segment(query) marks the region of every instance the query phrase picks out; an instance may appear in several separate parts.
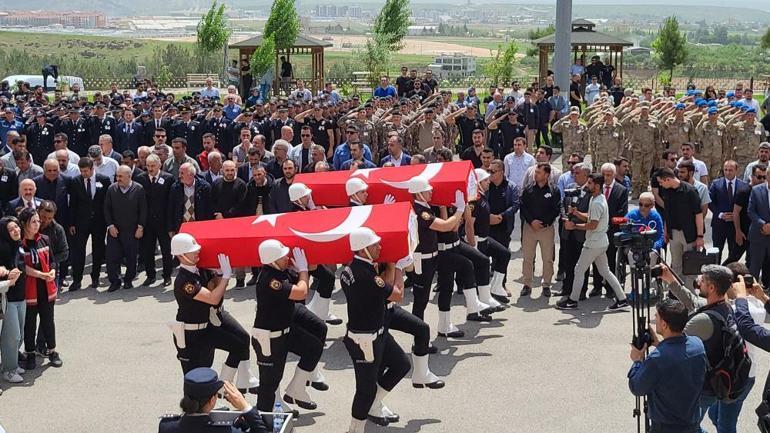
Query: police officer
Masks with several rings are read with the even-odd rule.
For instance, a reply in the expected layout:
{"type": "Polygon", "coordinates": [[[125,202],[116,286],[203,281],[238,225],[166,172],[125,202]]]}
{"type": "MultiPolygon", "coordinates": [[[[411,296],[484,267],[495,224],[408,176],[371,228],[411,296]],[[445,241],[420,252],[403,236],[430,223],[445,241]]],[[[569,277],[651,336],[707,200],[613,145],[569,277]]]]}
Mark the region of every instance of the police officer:
{"type": "Polygon", "coordinates": [[[211,271],[201,269],[197,267],[201,247],[192,236],[186,233],[178,233],[171,239],[171,252],[179,261],[179,271],[174,284],[174,295],[178,305],[176,320],[170,325],[174,334],[174,342],[177,349],[177,356],[185,374],[198,367],[210,367],[213,360],[214,343],[209,325],[210,310],[212,305],[218,305],[221,301],[231,273],[229,258],[223,254],[218,255],[222,278],[213,276],[211,271]],[[209,283],[214,287],[210,289],[209,283]]]}
{"type": "Polygon", "coordinates": [[[348,433],[363,433],[367,418],[381,425],[387,425],[399,417],[388,410],[384,413],[382,401],[408,372],[410,368],[409,361],[404,352],[385,328],[385,302],[399,302],[403,297],[403,287],[402,274],[404,267],[409,266],[410,258],[400,259],[395,268],[393,284],[387,282],[378,275],[374,261],[378,259],[381,250],[380,239],[370,228],[363,227],[352,230],[350,236],[350,247],[354,254],[353,262],[343,268],[340,278],[342,288],[347,298],[348,318],[347,331],[343,341],[353,362],[356,380],[356,389],[352,406],[352,419],[348,433]]]}
{"type": "MultiPolygon", "coordinates": [[[[414,336],[414,343],[412,350],[415,370],[411,377],[414,388],[421,388],[438,389],[444,387],[444,383],[429,370],[428,363],[429,354],[437,354],[437,349],[430,344],[430,328],[424,320],[403,309],[396,302],[391,302],[386,305],[385,328],[401,331],[414,336]]],[[[361,178],[350,178],[346,183],[346,191],[349,197],[350,206],[366,205],[368,197],[368,186],[361,178]]],[[[389,204],[396,202],[392,195],[386,195],[384,203],[389,204]]],[[[478,302],[477,297],[473,298],[478,302]]]]}
{"type": "Polygon", "coordinates": [[[288,351],[300,356],[294,375],[287,388],[283,399],[290,404],[296,403],[302,409],[313,410],[318,407],[311,399],[307,392],[306,387],[321,356],[327,331],[325,323],[300,303],[306,298],[309,278],[307,260],[303,250],[295,247],[292,253],[292,270],[290,271],[289,249],[277,240],[270,239],[263,241],[259,246],[258,251],[262,268],[256,284],[257,309],[252,334],[252,344],[257,354],[260,379],[257,395],[257,408],[261,411],[270,411],[275,401],[275,396],[283,376],[288,351]]]}
{"type": "MultiPolygon", "coordinates": [[[[479,194],[475,202],[471,203],[472,207],[471,216],[475,245],[480,252],[492,259],[492,270],[494,271],[489,284],[491,297],[501,303],[508,304],[509,300],[503,286],[506,273],[511,254],[509,250],[490,236],[490,207],[486,195],[490,182],[490,174],[484,169],[475,169],[478,183],[479,194]]],[[[468,243],[473,245],[470,238],[468,243]]]]}
{"type": "Polygon", "coordinates": [[[452,231],[462,218],[466,204],[463,194],[458,190],[455,195],[455,213],[447,219],[438,218],[429,204],[433,189],[428,180],[423,177],[417,176],[411,179],[408,190],[412,194],[414,211],[417,216],[418,226],[418,243],[414,255],[414,271],[410,278],[413,282],[414,300],[411,313],[424,320],[424,312],[429,300],[429,295],[436,267],[436,259],[438,252],[438,240],[437,233],[452,231]]]}
{"type": "Polygon", "coordinates": [[[185,375],[183,389],[184,395],[180,403],[183,415],[162,417],[159,426],[159,433],[241,433],[247,431],[251,433],[267,433],[268,429],[258,412],[250,405],[242,394],[229,382],[220,380],[214,370],[204,367],[200,367],[192,370],[185,375]],[[221,423],[213,421],[210,414],[217,403],[217,395],[221,390],[224,397],[241,415],[232,422],[221,423]]]}

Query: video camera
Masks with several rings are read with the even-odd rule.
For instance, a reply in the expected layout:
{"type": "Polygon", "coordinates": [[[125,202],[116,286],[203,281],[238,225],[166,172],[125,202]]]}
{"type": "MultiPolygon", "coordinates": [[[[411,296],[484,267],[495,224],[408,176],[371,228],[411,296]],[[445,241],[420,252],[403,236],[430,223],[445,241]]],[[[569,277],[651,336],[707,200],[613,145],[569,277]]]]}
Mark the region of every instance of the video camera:
{"type": "Polygon", "coordinates": [[[649,264],[649,253],[653,248],[657,235],[657,230],[646,225],[630,221],[624,217],[616,217],[611,220],[613,224],[619,226],[619,230],[614,234],[613,241],[614,246],[620,249],[630,250],[635,264],[640,268],[649,264]]]}
{"type": "Polygon", "coordinates": [[[562,195],[562,200],[563,206],[561,218],[563,219],[567,219],[570,212],[570,208],[576,207],[580,199],[583,195],[587,193],[583,188],[577,187],[573,188],[565,189],[562,195]]]}

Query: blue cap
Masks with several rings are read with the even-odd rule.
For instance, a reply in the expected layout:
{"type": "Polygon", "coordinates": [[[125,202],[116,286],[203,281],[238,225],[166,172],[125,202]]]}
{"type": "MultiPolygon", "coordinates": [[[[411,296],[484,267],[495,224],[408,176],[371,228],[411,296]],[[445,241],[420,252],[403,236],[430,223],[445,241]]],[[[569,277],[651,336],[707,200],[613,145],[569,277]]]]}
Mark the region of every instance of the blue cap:
{"type": "Polygon", "coordinates": [[[218,390],[222,388],[224,384],[218,377],[216,372],[213,369],[205,367],[199,367],[188,372],[184,377],[184,382],[183,389],[184,395],[199,401],[209,398],[216,394],[218,390]]]}
{"type": "Polygon", "coordinates": [[[712,114],[716,114],[718,113],[718,109],[715,107],[709,107],[707,111],[707,114],[711,115],[712,114]]]}
{"type": "Polygon", "coordinates": [[[707,105],[710,107],[717,107],[717,101],[712,99],[707,101],[707,105]]]}
{"type": "Polygon", "coordinates": [[[696,93],[693,92],[695,91],[691,89],[686,91],[686,96],[692,96],[696,93]]]}
{"type": "Polygon", "coordinates": [[[693,91],[695,95],[698,95],[703,94],[703,91],[698,89],[694,89],[693,91]]]}
{"type": "Polygon", "coordinates": [[[750,110],[751,108],[751,106],[745,104],[741,104],[741,111],[745,112],[744,113],[750,110]]]}
{"type": "Polygon", "coordinates": [[[756,109],[752,107],[749,107],[743,111],[745,111],[745,113],[756,113],[757,111],[756,109]]]}
{"type": "Polygon", "coordinates": [[[724,95],[728,98],[731,98],[735,96],[735,95],[734,91],[729,91],[724,95]]]}
{"type": "Polygon", "coordinates": [[[681,103],[677,103],[675,106],[675,109],[680,110],[684,110],[686,108],[685,104],[681,103]]]}
{"type": "Polygon", "coordinates": [[[709,103],[705,100],[703,99],[699,99],[695,101],[695,104],[699,107],[706,107],[708,104],[709,103]]]}

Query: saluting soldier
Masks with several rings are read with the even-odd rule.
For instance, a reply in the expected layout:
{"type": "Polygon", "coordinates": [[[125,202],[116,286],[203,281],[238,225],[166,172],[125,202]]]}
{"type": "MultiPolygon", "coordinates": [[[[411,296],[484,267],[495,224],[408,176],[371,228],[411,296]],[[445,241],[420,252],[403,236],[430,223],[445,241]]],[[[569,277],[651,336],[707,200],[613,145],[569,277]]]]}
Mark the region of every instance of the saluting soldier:
{"type": "Polygon", "coordinates": [[[691,119],[684,115],[686,106],[682,103],[677,103],[674,108],[674,116],[666,119],[661,129],[661,140],[668,143],[670,149],[678,149],[683,143],[693,141],[695,134],[695,128],[691,119]]]}
{"type": "Polygon", "coordinates": [[[402,274],[404,267],[409,266],[410,258],[401,259],[396,265],[392,282],[387,282],[378,274],[375,262],[379,257],[381,249],[380,238],[369,228],[361,227],[350,231],[350,248],[354,255],[353,261],[343,268],[340,278],[342,287],[347,299],[348,318],[347,331],[343,341],[353,363],[356,381],[356,389],[352,405],[352,418],[348,433],[363,433],[367,418],[381,425],[387,425],[391,422],[397,422],[399,418],[382,404],[383,400],[409,371],[410,365],[407,356],[389,333],[385,325],[385,303],[398,302],[403,298],[403,285],[402,274]]]}
{"type": "Polygon", "coordinates": [[[630,157],[633,175],[632,182],[632,198],[636,199],[643,192],[647,191],[648,175],[653,167],[654,151],[660,142],[659,128],[655,119],[649,115],[650,105],[646,100],[638,104],[638,109],[628,115],[622,123],[626,133],[626,147],[630,157]]]}
{"type": "Polygon", "coordinates": [[[178,305],[176,320],[170,325],[174,334],[174,342],[177,349],[177,356],[185,374],[198,367],[210,367],[213,360],[214,346],[213,335],[209,326],[210,306],[219,305],[231,274],[231,270],[228,257],[222,254],[218,255],[221,277],[214,276],[211,271],[197,268],[201,247],[192,236],[186,233],[178,233],[171,239],[171,253],[180,261],[179,270],[174,285],[174,295],[178,305]]]}
{"type": "Polygon", "coordinates": [[[563,155],[569,155],[574,153],[578,153],[585,155],[588,149],[587,127],[579,122],[580,110],[576,107],[572,107],[567,118],[554,123],[552,127],[552,131],[562,135],[563,149],[563,155]]]}
{"type": "Polygon", "coordinates": [[[624,135],[623,128],[619,121],[614,117],[614,112],[610,109],[605,109],[602,113],[602,120],[598,122],[589,129],[590,145],[592,152],[592,164],[598,166],[606,162],[611,162],[613,159],[623,155],[624,145],[624,135]]]}
{"type": "Polygon", "coordinates": [[[708,170],[710,179],[716,179],[724,161],[725,151],[730,152],[730,141],[726,135],[726,125],[719,120],[718,108],[714,107],[709,107],[707,111],[708,116],[706,120],[701,122],[696,129],[696,135],[700,148],[699,155],[706,166],[708,170]]]}
{"type": "Polygon", "coordinates": [[[729,149],[726,150],[724,155],[725,159],[733,159],[739,164],[739,170],[745,170],[745,167],[756,158],[756,150],[761,142],[765,141],[767,136],[766,132],[762,124],[756,121],[756,109],[748,107],[744,109],[740,120],[728,128],[728,137],[729,149]]]}

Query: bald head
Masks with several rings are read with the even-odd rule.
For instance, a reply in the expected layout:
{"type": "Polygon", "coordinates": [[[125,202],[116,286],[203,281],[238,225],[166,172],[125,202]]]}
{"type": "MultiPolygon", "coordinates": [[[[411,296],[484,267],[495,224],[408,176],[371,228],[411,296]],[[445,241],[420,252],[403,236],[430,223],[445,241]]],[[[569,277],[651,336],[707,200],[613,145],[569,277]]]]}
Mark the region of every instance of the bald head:
{"type": "Polygon", "coordinates": [[[57,159],[48,159],[44,161],[44,177],[50,181],[53,181],[59,177],[59,165],[57,159]]]}
{"type": "Polygon", "coordinates": [[[130,186],[131,182],[131,178],[132,170],[131,168],[125,165],[120,165],[117,170],[116,177],[117,182],[120,187],[126,187],[130,186]]]}
{"type": "Polygon", "coordinates": [[[19,184],[19,194],[25,201],[29,201],[33,199],[36,193],[36,185],[34,181],[30,179],[23,179],[19,184]]]}

